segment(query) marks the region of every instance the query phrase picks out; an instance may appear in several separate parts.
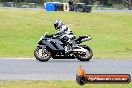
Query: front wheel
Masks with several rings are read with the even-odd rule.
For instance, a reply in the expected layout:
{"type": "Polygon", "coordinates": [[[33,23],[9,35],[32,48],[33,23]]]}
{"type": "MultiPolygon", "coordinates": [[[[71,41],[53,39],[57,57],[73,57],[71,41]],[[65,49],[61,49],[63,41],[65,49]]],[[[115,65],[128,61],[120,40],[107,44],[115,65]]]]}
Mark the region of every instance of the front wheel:
{"type": "Polygon", "coordinates": [[[38,47],[34,50],[34,55],[36,59],[42,62],[44,62],[48,61],[51,57],[51,52],[45,47],[40,46],[38,47]]]}
{"type": "Polygon", "coordinates": [[[79,46],[81,47],[87,50],[86,51],[84,54],[83,52],[76,54],[77,59],[81,61],[88,61],[92,58],[93,54],[93,53],[92,49],[88,46],[79,46]]]}

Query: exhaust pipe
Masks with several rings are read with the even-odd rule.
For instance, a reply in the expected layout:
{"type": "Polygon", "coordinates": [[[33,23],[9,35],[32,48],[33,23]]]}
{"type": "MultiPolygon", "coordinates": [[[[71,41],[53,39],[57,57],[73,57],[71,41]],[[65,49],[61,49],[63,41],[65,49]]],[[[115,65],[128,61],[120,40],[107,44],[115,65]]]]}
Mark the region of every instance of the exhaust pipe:
{"type": "Polygon", "coordinates": [[[83,42],[88,41],[92,39],[92,37],[88,36],[88,38],[82,39],[81,42],[83,42]]]}

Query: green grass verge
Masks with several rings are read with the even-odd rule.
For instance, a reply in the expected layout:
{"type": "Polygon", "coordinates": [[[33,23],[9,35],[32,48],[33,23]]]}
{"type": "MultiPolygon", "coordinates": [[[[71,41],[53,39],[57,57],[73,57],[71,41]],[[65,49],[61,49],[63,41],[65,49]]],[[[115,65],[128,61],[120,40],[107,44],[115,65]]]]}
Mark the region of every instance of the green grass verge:
{"type": "Polygon", "coordinates": [[[94,52],[94,57],[97,58],[131,58],[132,56],[132,13],[103,13],[82,13],[76,12],[78,13],[72,12],[46,12],[43,10],[34,10],[12,9],[0,8],[0,57],[33,57],[33,52],[41,35],[48,31],[52,33],[55,32],[53,25],[54,20],[56,19],[60,19],[64,21],[67,25],[71,27],[76,36],[83,35],[89,35],[89,34],[94,38],[89,42],[83,43],[92,47],[92,48],[94,52]]]}
{"type": "Polygon", "coordinates": [[[83,86],[78,85],[75,81],[0,81],[0,88],[132,88],[132,83],[130,84],[87,84],[83,86]]]}

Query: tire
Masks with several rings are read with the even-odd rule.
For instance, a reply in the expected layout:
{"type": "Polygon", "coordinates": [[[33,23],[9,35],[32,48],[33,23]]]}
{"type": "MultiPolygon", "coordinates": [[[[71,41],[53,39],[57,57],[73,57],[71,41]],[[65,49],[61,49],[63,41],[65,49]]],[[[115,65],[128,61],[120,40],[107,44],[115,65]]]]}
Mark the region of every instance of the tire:
{"type": "Polygon", "coordinates": [[[82,86],[83,85],[86,83],[86,78],[83,76],[76,76],[76,80],[78,84],[82,86]]]}
{"type": "Polygon", "coordinates": [[[84,45],[86,46],[81,45],[83,46],[79,46],[84,48],[87,49],[88,53],[87,51],[84,57],[84,54],[78,54],[80,53],[76,54],[77,59],[81,61],[88,61],[92,58],[93,54],[93,53],[92,49],[88,46],[84,45]]]}
{"type": "Polygon", "coordinates": [[[36,59],[42,62],[46,62],[47,61],[51,58],[51,53],[47,48],[37,47],[34,51],[34,55],[36,59]]]}

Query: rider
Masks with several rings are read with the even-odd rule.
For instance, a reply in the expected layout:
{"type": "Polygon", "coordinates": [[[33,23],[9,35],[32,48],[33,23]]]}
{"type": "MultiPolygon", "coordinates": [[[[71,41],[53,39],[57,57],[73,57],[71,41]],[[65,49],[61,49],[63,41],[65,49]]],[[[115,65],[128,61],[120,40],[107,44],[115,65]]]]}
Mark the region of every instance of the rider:
{"type": "Polygon", "coordinates": [[[65,52],[67,53],[73,48],[70,48],[74,46],[74,44],[75,40],[74,42],[75,37],[73,33],[68,26],[63,24],[62,21],[58,20],[55,20],[54,25],[55,29],[59,31],[54,35],[58,35],[61,37],[59,37],[64,44],[65,42],[65,52]]]}

